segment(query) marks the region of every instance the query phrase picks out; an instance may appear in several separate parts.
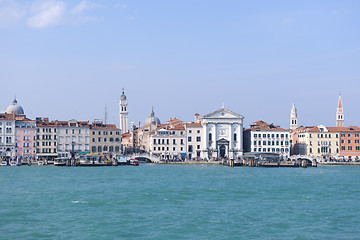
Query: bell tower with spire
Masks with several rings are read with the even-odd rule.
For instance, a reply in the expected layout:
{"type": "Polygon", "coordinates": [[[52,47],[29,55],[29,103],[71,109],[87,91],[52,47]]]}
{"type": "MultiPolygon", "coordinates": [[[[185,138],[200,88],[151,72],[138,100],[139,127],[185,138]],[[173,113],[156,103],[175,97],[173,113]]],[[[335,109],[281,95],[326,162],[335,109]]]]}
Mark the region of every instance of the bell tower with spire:
{"type": "Polygon", "coordinates": [[[336,118],[336,127],[344,127],[344,115],[342,101],[341,97],[341,93],[340,92],[339,97],[337,109],[336,118]]]}
{"type": "Polygon", "coordinates": [[[120,116],[120,127],[121,133],[125,133],[128,132],[129,128],[128,130],[128,106],[126,96],[124,93],[124,87],[122,90],[122,95],[121,95],[119,104],[120,112],[119,110],[120,116]]]}
{"type": "Polygon", "coordinates": [[[294,103],[291,110],[290,119],[290,129],[293,130],[297,128],[298,126],[297,110],[295,107],[295,105],[294,103]]]}

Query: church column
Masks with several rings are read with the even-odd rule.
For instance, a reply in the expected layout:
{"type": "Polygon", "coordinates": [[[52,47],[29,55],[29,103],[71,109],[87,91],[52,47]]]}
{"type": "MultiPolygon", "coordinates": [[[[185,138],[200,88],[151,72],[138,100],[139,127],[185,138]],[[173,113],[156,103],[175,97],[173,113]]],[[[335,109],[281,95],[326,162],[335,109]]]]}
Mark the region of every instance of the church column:
{"type": "Polygon", "coordinates": [[[203,123],[203,133],[202,140],[203,138],[202,147],[202,152],[203,156],[201,157],[206,158],[204,157],[208,158],[207,154],[208,146],[208,132],[207,127],[208,129],[208,125],[207,123],[203,123]]]}
{"type": "Polygon", "coordinates": [[[233,158],[233,140],[234,142],[233,137],[233,123],[231,123],[228,125],[229,133],[229,150],[228,148],[229,152],[229,158],[233,158]]]}
{"type": "Polygon", "coordinates": [[[216,123],[214,123],[214,132],[213,136],[214,140],[213,138],[214,145],[214,149],[216,149],[217,150],[216,155],[218,158],[219,156],[219,150],[217,145],[218,135],[218,124],[216,123]]]}
{"type": "Polygon", "coordinates": [[[239,125],[238,129],[239,147],[240,153],[238,154],[243,155],[243,126],[242,121],[239,125]]]}

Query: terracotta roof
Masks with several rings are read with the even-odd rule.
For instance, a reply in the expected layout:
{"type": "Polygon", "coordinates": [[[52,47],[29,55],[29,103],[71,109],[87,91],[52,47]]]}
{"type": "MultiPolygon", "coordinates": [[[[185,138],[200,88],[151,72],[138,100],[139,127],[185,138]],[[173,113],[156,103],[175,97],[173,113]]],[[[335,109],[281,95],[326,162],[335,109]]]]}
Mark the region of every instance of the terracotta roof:
{"type": "Polygon", "coordinates": [[[330,131],[328,132],[360,132],[360,127],[354,126],[351,126],[347,127],[328,127],[326,128],[330,131]]]}
{"type": "Polygon", "coordinates": [[[91,124],[90,127],[92,129],[106,129],[117,130],[121,130],[117,128],[115,124],[91,124]]]}
{"type": "Polygon", "coordinates": [[[249,130],[254,131],[289,131],[289,129],[285,129],[278,126],[275,126],[273,123],[269,124],[261,120],[259,121],[257,121],[250,125],[250,128],[246,129],[247,132],[249,130]]]}
{"type": "Polygon", "coordinates": [[[202,123],[200,122],[196,123],[198,122],[194,123],[196,122],[190,122],[192,123],[187,123],[185,124],[187,128],[188,127],[202,127],[202,123]]]}
{"type": "Polygon", "coordinates": [[[0,116],[0,120],[15,120],[15,114],[13,114],[1,113],[0,116]]]}

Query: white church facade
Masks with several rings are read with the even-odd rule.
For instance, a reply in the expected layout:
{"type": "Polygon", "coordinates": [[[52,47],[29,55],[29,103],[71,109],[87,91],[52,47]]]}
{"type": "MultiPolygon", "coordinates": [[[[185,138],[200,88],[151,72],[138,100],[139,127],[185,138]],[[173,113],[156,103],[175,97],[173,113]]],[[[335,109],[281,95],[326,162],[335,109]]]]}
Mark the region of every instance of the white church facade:
{"type": "Polygon", "coordinates": [[[203,130],[202,131],[202,158],[212,159],[213,158],[226,158],[235,159],[243,155],[243,121],[244,117],[241,115],[231,111],[224,107],[223,107],[213,112],[205,115],[204,115],[201,120],[203,130]]]}

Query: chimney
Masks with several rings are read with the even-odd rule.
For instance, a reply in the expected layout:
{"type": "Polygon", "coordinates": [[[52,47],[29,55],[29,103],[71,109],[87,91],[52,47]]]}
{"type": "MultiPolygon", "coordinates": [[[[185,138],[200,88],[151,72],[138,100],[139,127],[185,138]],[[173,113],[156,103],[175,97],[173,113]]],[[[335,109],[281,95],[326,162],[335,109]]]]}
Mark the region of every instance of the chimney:
{"type": "Polygon", "coordinates": [[[195,115],[195,123],[196,123],[200,122],[199,115],[197,112],[195,115]]]}

